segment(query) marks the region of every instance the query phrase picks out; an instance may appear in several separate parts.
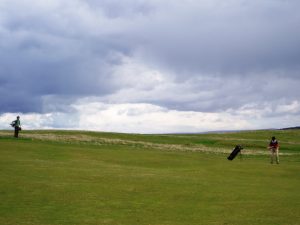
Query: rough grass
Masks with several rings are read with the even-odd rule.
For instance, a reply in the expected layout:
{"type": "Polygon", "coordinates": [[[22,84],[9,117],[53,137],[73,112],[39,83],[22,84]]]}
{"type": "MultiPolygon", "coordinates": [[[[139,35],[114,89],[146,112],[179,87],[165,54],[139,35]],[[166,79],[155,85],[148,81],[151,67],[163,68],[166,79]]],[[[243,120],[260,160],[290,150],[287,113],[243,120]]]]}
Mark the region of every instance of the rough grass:
{"type": "Polygon", "coordinates": [[[264,131],[223,134],[181,135],[141,135],[70,131],[24,131],[19,139],[11,138],[12,132],[2,131],[0,135],[0,224],[11,225],[33,224],[42,225],[54,224],[59,225],[105,224],[116,225],[173,225],[182,224],[191,225],[212,224],[217,225],[223,224],[300,225],[300,195],[299,191],[300,181],[299,131],[264,131]],[[281,142],[281,165],[270,165],[268,155],[261,155],[260,152],[266,152],[266,146],[271,135],[276,135],[281,142]],[[229,162],[226,157],[236,143],[244,145],[249,154],[245,153],[242,159],[238,158],[229,162]]]}
{"type": "MultiPolygon", "coordinates": [[[[279,131],[270,131],[266,131],[238,132],[234,133],[214,134],[190,134],[182,135],[184,134],[154,135],[149,135],[127,134],[90,132],[74,131],[28,131],[22,134],[22,139],[27,140],[33,140],[48,141],[64,143],[95,145],[122,145],[141,148],[140,149],[148,148],[169,151],[193,151],[217,153],[229,153],[235,145],[239,144],[244,147],[243,154],[249,155],[252,154],[269,154],[266,148],[271,136],[276,135],[279,139],[282,147],[280,151],[281,155],[290,154],[300,154],[297,150],[300,148],[299,131],[295,130],[279,131]]],[[[5,131],[0,131],[0,138],[11,137],[11,132],[5,131]]]]}

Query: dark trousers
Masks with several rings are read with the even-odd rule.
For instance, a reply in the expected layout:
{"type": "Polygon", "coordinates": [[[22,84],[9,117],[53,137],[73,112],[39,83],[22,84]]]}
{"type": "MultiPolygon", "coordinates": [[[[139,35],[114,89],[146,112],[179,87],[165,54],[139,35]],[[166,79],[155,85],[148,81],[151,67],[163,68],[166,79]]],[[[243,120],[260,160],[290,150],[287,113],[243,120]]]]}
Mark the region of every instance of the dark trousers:
{"type": "Polygon", "coordinates": [[[17,126],[15,128],[14,137],[18,138],[18,136],[20,128],[17,126]]]}

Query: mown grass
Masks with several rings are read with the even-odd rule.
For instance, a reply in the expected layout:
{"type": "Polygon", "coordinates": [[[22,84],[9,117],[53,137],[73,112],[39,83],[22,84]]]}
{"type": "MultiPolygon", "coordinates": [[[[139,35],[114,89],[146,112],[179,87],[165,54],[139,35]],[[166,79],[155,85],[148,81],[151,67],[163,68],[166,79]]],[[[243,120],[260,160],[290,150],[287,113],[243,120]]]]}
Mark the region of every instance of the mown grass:
{"type": "Polygon", "coordinates": [[[300,179],[299,131],[260,131],[219,134],[185,135],[140,135],[71,131],[26,131],[20,139],[13,139],[5,132],[0,133],[0,224],[11,225],[31,224],[35,225],[80,225],[84,224],[97,225],[101,224],[120,225],[172,225],[227,224],[296,225],[300,224],[300,195],[299,191],[300,179]],[[270,165],[268,155],[249,154],[230,162],[226,158],[227,154],[197,151],[163,150],[164,145],[192,146],[197,145],[213,149],[217,147],[228,148],[229,153],[235,144],[242,144],[251,149],[265,150],[268,140],[273,135],[277,136],[281,142],[282,153],[295,153],[281,155],[281,165],[270,165]],[[102,138],[132,141],[130,142],[106,142],[84,141],[84,137],[102,138]],[[52,139],[37,139],[33,137],[41,134],[51,135],[52,139]],[[143,143],[161,144],[161,148],[157,149],[143,143]],[[64,141],[71,137],[81,137],[77,142],[64,141]],[[56,139],[52,137],[60,135],[64,138],[56,139]]]}

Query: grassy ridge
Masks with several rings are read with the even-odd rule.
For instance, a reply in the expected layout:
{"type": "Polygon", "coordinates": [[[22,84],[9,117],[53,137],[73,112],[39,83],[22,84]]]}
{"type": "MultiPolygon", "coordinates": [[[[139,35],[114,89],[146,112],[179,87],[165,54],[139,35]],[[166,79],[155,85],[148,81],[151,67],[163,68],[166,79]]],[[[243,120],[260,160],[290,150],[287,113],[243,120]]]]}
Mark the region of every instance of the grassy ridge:
{"type": "MultiPolygon", "coordinates": [[[[250,153],[255,154],[261,152],[268,154],[266,148],[272,136],[276,136],[279,140],[281,145],[280,152],[283,153],[300,153],[300,130],[261,130],[259,131],[252,131],[231,133],[195,134],[177,134],[155,135],[126,134],[120,133],[83,132],[81,131],[27,131],[22,133],[23,140],[39,140],[54,141],[68,143],[78,143],[91,145],[92,144],[97,145],[110,144],[112,145],[121,144],[129,146],[135,146],[143,148],[152,148],[167,149],[171,150],[173,145],[175,151],[176,149],[200,151],[221,152],[229,153],[235,145],[240,144],[245,148],[245,154],[250,153]]],[[[0,134],[0,138],[6,138],[11,137],[11,132],[3,131],[0,134]]]]}
{"type": "Polygon", "coordinates": [[[220,134],[186,135],[139,135],[70,131],[27,131],[21,134],[23,138],[16,140],[10,137],[11,133],[4,132],[0,133],[0,224],[40,224],[73,224],[150,225],[203,224],[290,224],[300,224],[299,212],[300,208],[300,180],[299,131],[263,131],[220,134]],[[237,142],[246,146],[254,151],[265,150],[267,142],[273,134],[280,139],[283,152],[296,154],[281,156],[281,165],[270,165],[268,155],[246,155],[242,160],[238,158],[231,162],[226,160],[227,154],[212,154],[214,151],[180,151],[175,148],[170,152],[169,145],[188,146],[199,146],[199,149],[216,149],[220,147],[230,151],[237,142]]]}

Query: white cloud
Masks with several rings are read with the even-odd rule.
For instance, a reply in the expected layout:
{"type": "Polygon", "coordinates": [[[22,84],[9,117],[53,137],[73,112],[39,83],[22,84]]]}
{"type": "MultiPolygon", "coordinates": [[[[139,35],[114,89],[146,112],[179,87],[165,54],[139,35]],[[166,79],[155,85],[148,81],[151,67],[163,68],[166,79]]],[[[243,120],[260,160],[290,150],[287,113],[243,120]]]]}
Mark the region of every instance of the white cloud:
{"type": "MultiPolygon", "coordinates": [[[[163,133],[186,132],[199,132],[217,130],[231,130],[252,129],[263,128],[263,126],[271,127],[280,124],[278,118],[273,122],[268,119],[266,123],[264,118],[250,118],[247,111],[235,115],[228,113],[208,113],[189,111],[183,111],[169,110],[166,108],[150,104],[139,103],[133,104],[108,104],[96,101],[93,99],[81,99],[71,106],[74,110],[69,113],[28,114],[21,114],[21,121],[24,129],[73,129],[118,132],[139,133],[163,133]]],[[[0,129],[8,129],[10,122],[15,119],[17,114],[11,114],[7,113],[0,116],[0,129]]]]}
{"type": "Polygon", "coordinates": [[[276,112],[278,113],[295,114],[300,114],[300,102],[298,101],[294,101],[289,104],[278,105],[276,108],[276,112]]]}
{"type": "MultiPolygon", "coordinates": [[[[24,129],[63,129],[88,130],[114,132],[139,133],[153,133],[200,132],[220,130],[236,130],[251,129],[280,128],[293,126],[300,123],[300,118],[295,114],[285,114],[284,116],[277,114],[275,107],[273,112],[267,103],[263,106],[251,105],[245,106],[237,110],[229,110],[226,112],[210,113],[191,111],[183,111],[171,110],[167,108],[151,104],[141,103],[122,103],[110,104],[101,102],[96,98],[82,98],[67,107],[73,109],[68,112],[63,113],[29,114],[17,114],[7,113],[0,115],[0,129],[10,129],[9,123],[15,119],[17,115],[21,116],[22,125],[24,129]],[[258,110],[259,106],[263,108],[258,110]]],[[[292,111],[299,110],[299,102],[295,102],[281,107],[280,113],[288,111],[292,111]]]]}

